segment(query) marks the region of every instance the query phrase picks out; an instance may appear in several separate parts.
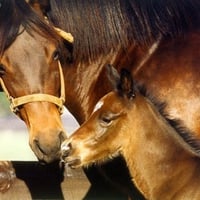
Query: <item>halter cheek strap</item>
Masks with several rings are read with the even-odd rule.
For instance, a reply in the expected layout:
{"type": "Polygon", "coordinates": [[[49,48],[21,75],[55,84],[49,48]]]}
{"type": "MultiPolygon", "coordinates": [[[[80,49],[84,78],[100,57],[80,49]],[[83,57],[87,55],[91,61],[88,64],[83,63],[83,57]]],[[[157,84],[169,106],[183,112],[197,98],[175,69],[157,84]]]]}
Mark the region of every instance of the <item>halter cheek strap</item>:
{"type": "Polygon", "coordinates": [[[40,93],[27,95],[15,98],[10,95],[4,83],[2,78],[0,78],[0,83],[2,87],[2,88],[6,95],[10,103],[10,108],[13,113],[17,114],[18,110],[19,111],[18,107],[25,104],[32,102],[40,102],[44,101],[52,103],[54,103],[58,108],[61,115],[63,111],[63,105],[65,101],[65,91],[64,78],[62,68],[59,60],[58,62],[60,77],[60,82],[61,86],[60,97],[57,97],[52,95],[40,93]]]}

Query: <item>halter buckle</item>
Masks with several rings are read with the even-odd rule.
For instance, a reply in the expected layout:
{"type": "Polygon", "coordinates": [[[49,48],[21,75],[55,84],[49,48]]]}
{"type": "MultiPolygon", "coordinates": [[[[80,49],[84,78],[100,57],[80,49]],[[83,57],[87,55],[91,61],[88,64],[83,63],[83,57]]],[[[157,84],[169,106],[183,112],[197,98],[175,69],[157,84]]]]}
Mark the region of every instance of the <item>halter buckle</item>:
{"type": "Polygon", "coordinates": [[[19,108],[15,106],[13,102],[14,102],[14,98],[11,96],[9,96],[8,99],[10,103],[10,107],[9,105],[11,112],[14,112],[12,113],[17,114],[18,111],[19,113],[19,108]]]}

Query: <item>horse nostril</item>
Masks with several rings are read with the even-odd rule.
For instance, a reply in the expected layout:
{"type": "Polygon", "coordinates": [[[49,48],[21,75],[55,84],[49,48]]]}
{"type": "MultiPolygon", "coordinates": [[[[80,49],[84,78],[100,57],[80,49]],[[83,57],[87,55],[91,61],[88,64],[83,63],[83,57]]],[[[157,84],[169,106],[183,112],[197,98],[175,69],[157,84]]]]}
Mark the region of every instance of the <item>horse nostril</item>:
{"type": "Polygon", "coordinates": [[[63,156],[67,156],[70,152],[70,148],[71,149],[69,145],[67,146],[65,146],[62,148],[63,156]]]}
{"type": "Polygon", "coordinates": [[[45,151],[41,148],[39,141],[40,140],[34,139],[34,142],[37,147],[42,154],[46,155],[45,151]]]}

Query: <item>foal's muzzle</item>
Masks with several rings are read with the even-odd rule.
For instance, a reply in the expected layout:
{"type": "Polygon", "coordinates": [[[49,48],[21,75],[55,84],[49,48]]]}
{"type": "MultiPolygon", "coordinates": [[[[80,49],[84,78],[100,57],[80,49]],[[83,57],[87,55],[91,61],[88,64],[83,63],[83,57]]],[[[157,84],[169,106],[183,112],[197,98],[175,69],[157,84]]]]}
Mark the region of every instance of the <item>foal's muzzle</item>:
{"type": "Polygon", "coordinates": [[[62,143],[61,148],[61,162],[64,162],[65,163],[72,168],[76,168],[80,166],[81,166],[81,158],[78,156],[71,155],[73,154],[72,144],[71,146],[70,138],[69,140],[66,140],[62,143]]]}

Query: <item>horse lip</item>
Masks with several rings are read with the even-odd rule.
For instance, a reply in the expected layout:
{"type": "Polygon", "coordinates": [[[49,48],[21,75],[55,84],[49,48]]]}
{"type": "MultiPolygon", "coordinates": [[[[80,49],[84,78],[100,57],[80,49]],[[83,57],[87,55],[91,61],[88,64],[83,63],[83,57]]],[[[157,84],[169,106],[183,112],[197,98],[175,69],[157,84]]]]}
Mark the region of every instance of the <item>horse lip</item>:
{"type": "Polygon", "coordinates": [[[65,163],[72,168],[77,168],[79,165],[80,167],[81,161],[80,157],[76,156],[78,157],[74,157],[70,156],[65,158],[65,163]]]}

